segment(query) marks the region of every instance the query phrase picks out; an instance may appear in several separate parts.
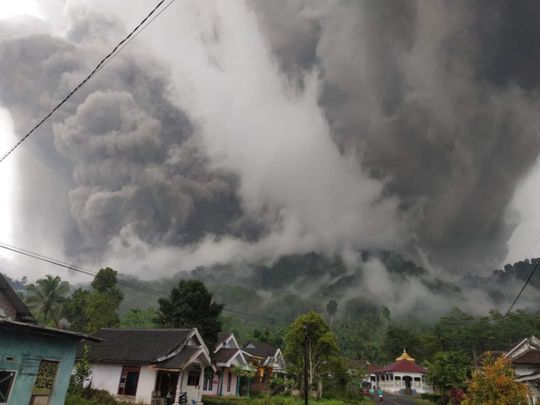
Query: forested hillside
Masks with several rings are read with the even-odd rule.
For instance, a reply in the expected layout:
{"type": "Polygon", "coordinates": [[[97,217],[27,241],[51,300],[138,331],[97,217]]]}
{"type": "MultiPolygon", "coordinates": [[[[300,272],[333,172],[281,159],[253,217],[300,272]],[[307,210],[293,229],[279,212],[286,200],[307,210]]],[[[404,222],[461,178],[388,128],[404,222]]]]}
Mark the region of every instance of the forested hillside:
{"type": "MultiPolygon", "coordinates": [[[[522,301],[529,310],[516,312],[507,317],[502,316],[515,294],[533,269],[536,259],[519,262],[481,276],[464,275],[452,282],[435,275],[394,253],[380,251],[361,253],[361,260],[352,266],[339,257],[329,257],[315,253],[285,256],[274,262],[234,265],[219,265],[197,268],[189,272],[179,272],[170,278],[144,282],[132,276],[120,275],[121,279],[152,289],[153,293],[118,285],[124,297],[120,304],[120,327],[152,327],[158,299],[166,295],[181,279],[196,279],[205,283],[213,294],[215,301],[224,305],[223,320],[224,330],[234,332],[241,340],[256,339],[279,345],[289,323],[299,315],[314,310],[323,314],[336,334],[344,354],[352,358],[365,358],[371,361],[385,361],[405,347],[420,360],[428,359],[439,350],[465,350],[471,357],[488,349],[504,349],[523,336],[540,332],[540,315],[537,311],[539,282],[533,279],[522,301]],[[471,305],[470,297],[479,302],[479,294],[484,296],[484,306],[471,305]]],[[[13,281],[19,291],[23,289],[25,280],[13,281]]]]}

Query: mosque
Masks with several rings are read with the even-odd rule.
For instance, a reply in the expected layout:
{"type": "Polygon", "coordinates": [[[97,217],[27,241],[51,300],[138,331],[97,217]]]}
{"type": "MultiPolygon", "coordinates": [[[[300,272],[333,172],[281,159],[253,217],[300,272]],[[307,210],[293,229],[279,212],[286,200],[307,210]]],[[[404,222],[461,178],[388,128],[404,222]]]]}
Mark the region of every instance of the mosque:
{"type": "Polygon", "coordinates": [[[407,394],[417,394],[421,393],[432,392],[432,388],[426,383],[425,378],[427,370],[416,363],[414,358],[409,355],[404,348],[403,353],[395,359],[395,362],[385,366],[368,366],[368,372],[371,383],[382,388],[384,391],[407,394]]]}

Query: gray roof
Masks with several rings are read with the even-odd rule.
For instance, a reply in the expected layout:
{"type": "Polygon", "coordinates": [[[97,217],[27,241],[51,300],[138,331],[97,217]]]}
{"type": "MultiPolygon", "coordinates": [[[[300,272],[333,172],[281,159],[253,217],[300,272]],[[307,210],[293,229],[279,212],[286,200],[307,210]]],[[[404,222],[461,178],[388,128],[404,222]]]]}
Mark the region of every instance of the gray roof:
{"type": "Polygon", "coordinates": [[[222,348],[217,351],[217,352],[213,354],[212,358],[213,362],[218,363],[226,363],[237,354],[240,350],[241,349],[233,348],[222,348]]]}
{"type": "Polygon", "coordinates": [[[37,325],[32,323],[24,322],[13,321],[4,319],[0,319],[0,329],[5,330],[12,330],[28,332],[44,335],[60,336],[74,339],[79,340],[86,340],[89,342],[100,342],[101,339],[81,333],[70,331],[53,328],[37,325]]]}
{"type": "MultiPolygon", "coordinates": [[[[101,329],[95,335],[105,341],[98,344],[91,344],[88,356],[90,362],[121,363],[132,363],[145,364],[156,363],[159,358],[169,354],[183,345],[186,340],[192,333],[195,329],[101,329]]],[[[185,348],[182,352],[189,348],[185,348]]]]}
{"type": "Polygon", "coordinates": [[[0,272],[0,293],[4,295],[15,309],[16,313],[15,321],[36,323],[35,319],[30,311],[19,296],[12,287],[6,277],[0,272]]]}
{"type": "Polygon", "coordinates": [[[242,350],[248,353],[249,355],[265,359],[268,357],[272,357],[277,353],[277,348],[270,345],[261,343],[253,342],[248,342],[242,350]]]}
{"type": "Polygon", "coordinates": [[[197,347],[184,347],[179,353],[172,357],[164,361],[157,363],[160,368],[179,369],[183,367],[183,366],[195,353],[201,349],[197,347]]]}

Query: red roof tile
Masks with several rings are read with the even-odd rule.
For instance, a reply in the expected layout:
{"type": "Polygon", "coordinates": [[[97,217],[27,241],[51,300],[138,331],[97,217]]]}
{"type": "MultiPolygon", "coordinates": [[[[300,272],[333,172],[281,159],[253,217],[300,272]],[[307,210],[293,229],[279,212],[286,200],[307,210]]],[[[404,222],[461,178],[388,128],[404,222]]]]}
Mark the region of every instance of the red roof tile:
{"type": "Polygon", "coordinates": [[[405,360],[399,360],[385,367],[380,368],[373,372],[397,372],[420,373],[426,373],[427,371],[426,369],[420,366],[414,362],[405,360]]]}

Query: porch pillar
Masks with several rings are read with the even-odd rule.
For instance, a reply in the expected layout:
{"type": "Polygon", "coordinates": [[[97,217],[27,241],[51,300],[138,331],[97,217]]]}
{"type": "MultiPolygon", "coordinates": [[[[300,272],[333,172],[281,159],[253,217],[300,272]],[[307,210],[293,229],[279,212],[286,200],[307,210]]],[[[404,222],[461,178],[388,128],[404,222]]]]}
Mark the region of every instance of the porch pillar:
{"type": "Polygon", "coordinates": [[[179,398],[182,391],[183,385],[183,380],[184,370],[180,370],[179,376],[176,389],[176,394],[174,400],[174,404],[179,404],[179,398]]]}
{"type": "Polygon", "coordinates": [[[204,374],[205,366],[204,363],[201,367],[201,371],[198,388],[198,402],[201,402],[202,398],[202,389],[204,386],[204,374]]]}

